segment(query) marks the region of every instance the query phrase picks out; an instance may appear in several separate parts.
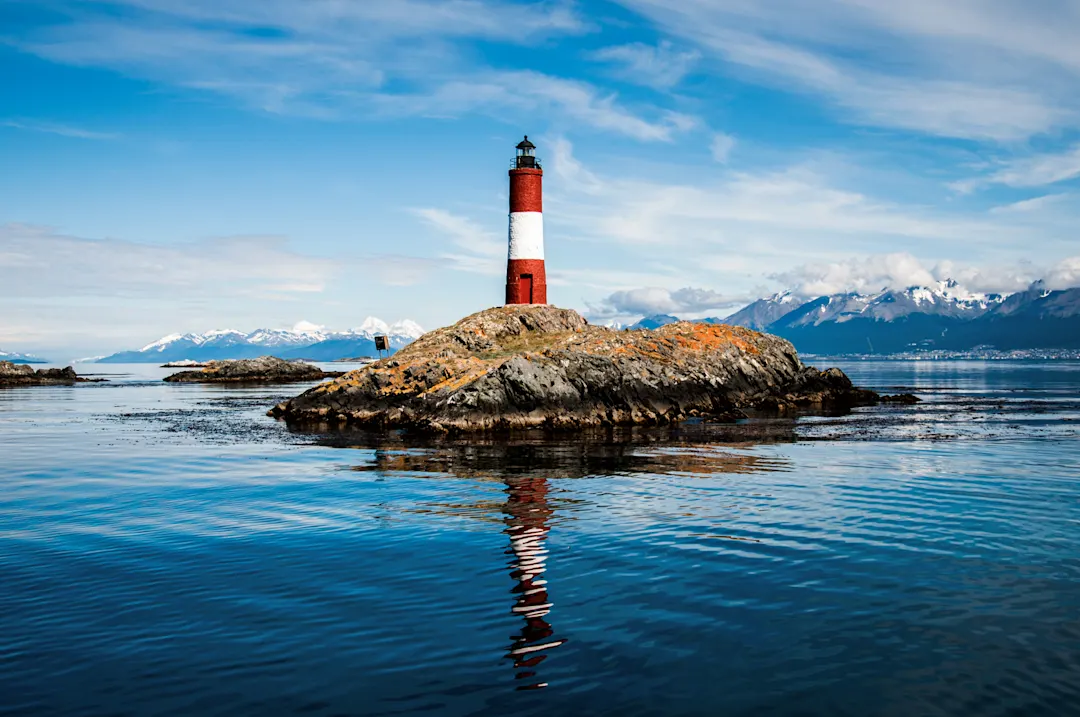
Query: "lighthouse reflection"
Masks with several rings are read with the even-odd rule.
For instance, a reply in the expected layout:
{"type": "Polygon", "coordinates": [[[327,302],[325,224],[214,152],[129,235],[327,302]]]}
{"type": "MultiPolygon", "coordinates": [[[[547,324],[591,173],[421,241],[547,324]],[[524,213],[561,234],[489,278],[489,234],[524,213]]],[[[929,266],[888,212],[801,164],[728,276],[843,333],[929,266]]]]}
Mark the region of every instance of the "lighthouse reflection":
{"type": "MultiPolygon", "coordinates": [[[[549,533],[575,512],[589,509],[589,493],[566,483],[595,476],[640,475],[659,480],[668,475],[714,477],[720,474],[748,474],[792,469],[788,458],[747,450],[759,444],[796,440],[791,422],[766,422],[747,425],[688,425],[650,429],[609,430],[559,437],[539,433],[522,435],[425,438],[324,429],[318,440],[319,444],[370,451],[370,457],[351,470],[378,474],[382,478],[396,476],[442,480],[449,476],[499,485],[489,498],[471,501],[451,500],[385,506],[392,512],[445,515],[473,520],[501,529],[507,541],[504,550],[505,568],[512,581],[510,596],[501,609],[514,621],[516,633],[506,636],[510,643],[488,644],[511,663],[516,690],[534,690],[549,686],[544,673],[553,674],[555,665],[545,663],[566,640],[551,621],[560,590],[547,584],[550,559],[549,533]]],[[[571,581],[561,587],[564,596],[582,588],[571,581]]],[[[703,503],[698,508],[706,512],[710,505],[703,503]]]]}
{"type": "Polygon", "coordinates": [[[517,582],[512,590],[516,602],[511,610],[525,621],[519,633],[515,635],[506,656],[513,661],[519,690],[544,688],[548,684],[539,679],[535,668],[547,658],[547,652],[565,643],[566,639],[553,639],[554,630],[546,618],[553,607],[544,577],[548,552],[545,542],[549,531],[549,521],[554,512],[548,501],[549,483],[547,477],[515,476],[506,479],[507,500],[504,508],[506,528],[504,532],[509,536],[510,546],[506,553],[512,555],[510,575],[517,582]]]}

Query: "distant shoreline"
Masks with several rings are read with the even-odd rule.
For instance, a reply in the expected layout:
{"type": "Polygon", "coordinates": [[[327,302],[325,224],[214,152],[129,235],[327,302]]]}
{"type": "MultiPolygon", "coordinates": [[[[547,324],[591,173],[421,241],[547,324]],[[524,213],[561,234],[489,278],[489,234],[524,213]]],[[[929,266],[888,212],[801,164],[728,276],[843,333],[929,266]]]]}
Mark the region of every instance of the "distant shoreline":
{"type": "Polygon", "coordinates": [[[1003,351],[986,349],[986,350],[954,351],[939,350],[935,351],[914,351],[884,354],[852,353],[800,353],[800,357],[813,360],[830,359],[853,360],[924,361],[973,360],[995,361],[1018,360],[1080,360],[1080,349],[1030,349],[1003,351]]]}

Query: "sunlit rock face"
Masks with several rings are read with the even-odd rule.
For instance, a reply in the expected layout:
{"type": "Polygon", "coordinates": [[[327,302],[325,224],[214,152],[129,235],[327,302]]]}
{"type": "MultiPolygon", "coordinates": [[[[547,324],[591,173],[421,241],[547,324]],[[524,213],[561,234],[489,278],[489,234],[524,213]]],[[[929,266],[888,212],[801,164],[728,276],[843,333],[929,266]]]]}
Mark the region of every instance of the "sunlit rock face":
{"type": "Polygon", "coordinates": [[[781,412],[808,406],[846,406],[877,401],[876,393],[855,389],[840,370],[819,371],[803,365],[789,341],[740,327],[679,322],[655,330],[621,331],[591,325],[576,312],[551,306],[523,305],[489,309],[427,334],[393,356],[319,386],[275,407],[269,414],[294,422],[353,424],[374,428],[408,428],[431,432],[478,431],[511,428],[571,429],[596,426],[665,424],[692,418],[733,419],[745,416],[744,409],[762,408],[781,412]]]}

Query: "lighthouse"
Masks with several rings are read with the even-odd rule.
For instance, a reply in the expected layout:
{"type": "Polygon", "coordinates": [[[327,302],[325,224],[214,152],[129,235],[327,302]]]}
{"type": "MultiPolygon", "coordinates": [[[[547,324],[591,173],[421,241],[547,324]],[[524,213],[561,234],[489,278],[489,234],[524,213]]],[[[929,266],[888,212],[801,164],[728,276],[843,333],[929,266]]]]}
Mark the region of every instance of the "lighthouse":
{"type": "Polygon", "coordinates": [[[542,215],[542,169],[535,153],[536,146],[529,141],[527,135],[516,147],[516,156],[509,172],[509,220],[506,304],[547,304],[542,215]]]}

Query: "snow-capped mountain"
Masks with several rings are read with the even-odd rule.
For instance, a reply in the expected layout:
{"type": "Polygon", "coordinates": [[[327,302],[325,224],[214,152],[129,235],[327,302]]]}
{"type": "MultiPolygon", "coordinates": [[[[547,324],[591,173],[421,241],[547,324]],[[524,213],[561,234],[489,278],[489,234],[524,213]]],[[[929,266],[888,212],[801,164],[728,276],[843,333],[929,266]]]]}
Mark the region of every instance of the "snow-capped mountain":
{"type": "Polygon", "coordinates": [[[0,361],[5,361],[13,363],[27,364],[32,363],[49,363],[46,359],[28,354],[13,352],[7,352],[0,349],[0,361]]]}
{"type": "Polygon", "coordinates": [[[186,359],[201,361],[221,359],[248,358],[271,354],[284,358],[306,358],[314,360],[332,360],[351,357],[375,355],[374,340],[375,335],[386,335],[392,348],[396,350],[410,343],[425,332],[418,324],[410,320],[403,320],[391,325],[375,317],[368,317],[359,327],[342,331],[334,331],[309,322],[300,322],[291,329],[274,329],[260,328],[248,333],[232,329],[207,331],[203,333],[169,334],[137,350],[120,352],[97,360],[102,363],[131,363],[180,361],[186,359]]]}
{"type": "MultiPolygon", "coordinates": [[[[950,279],[932,286],[885,289],[870,294],[842,293],[805,300],[786,291],[754,302],[721,321],[772,333],[792,341],[798,350],[810,353],[889,353],[921,348],[964,350],[987,345],[1002,350],[1068,348],[1080,348],[1080,289],[1050,291],[1038,281],[1027,290],[1009,296],[969,292],[950,279]]],[[[664,324],[676,318],[664,316],[664,324]]]]}
{"type": "Polygon", "coordinates": [[[756,330],[761,330],[804,304],[806,300],[797,296],[791,292],[785,291],[753,302],[739,311],[723,320],[724,323],[742,326],[756,330]]]}
{"type": "Polygon", "coordinates": [[[771,326],[777,323],[787,326],[819,325],[828,322],[842,323],[856,319],[865,319],[881,321],[894,321],[907,316],[918,315],[946,317],[969,320],[982,316],[1005,299],[999,295],[974,294],[960,289],[954,281],[942,281],[936,287],[912,287],[902,290],[885,289],[872,294],[847,293],[820,297],[796,307],[764,326],[771,326]]]}

